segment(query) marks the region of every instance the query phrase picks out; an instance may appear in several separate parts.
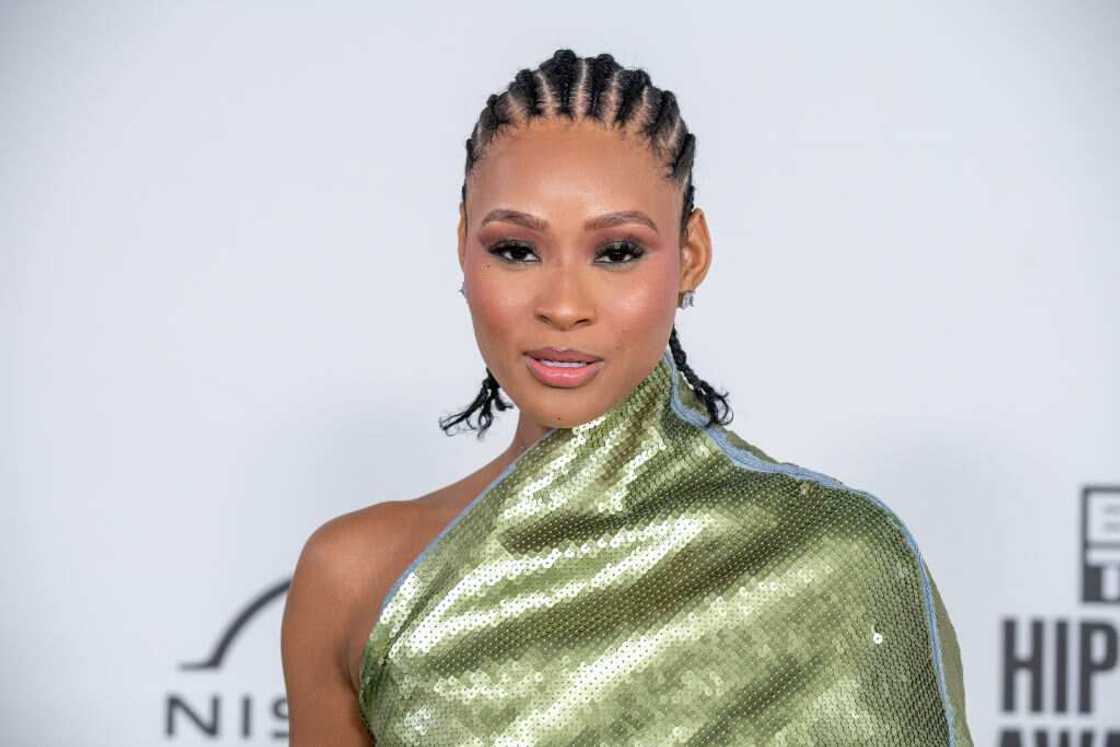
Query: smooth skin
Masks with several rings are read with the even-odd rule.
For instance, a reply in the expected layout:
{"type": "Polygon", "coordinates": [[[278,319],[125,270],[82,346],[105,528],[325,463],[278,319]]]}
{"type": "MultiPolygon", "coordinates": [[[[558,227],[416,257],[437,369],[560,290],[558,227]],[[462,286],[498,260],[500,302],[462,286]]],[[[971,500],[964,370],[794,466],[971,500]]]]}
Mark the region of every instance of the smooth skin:
{"type": "Polygon", "coordinates": [[[282,624],[282,658],[288,702],[290,743],[293,747],[371,745],[358,713],[357,698],[362,652],[388,588],[437,534],[519,455],[550,428],[568,428],[590,421],[617,404],[655,368],[667,345],[681,292],[699,287],[711,263],[711,242],[703,211],[696,207],[689,217],[683,242],[678,231],[683,191],[662,176],[662,168],[642,139],[587,121],[544,118],[497,137],[469,177],[467,206],[459,205],[458,254],[479,352],[520,415],[512,442],[498,457],[463,479],[415,499],[382,502],[329,520],[310,535],[299,557],[287,597],[282,624]],[[527,367],[524,351],[547,346],[573,348],[604,358],[599,375],[577,388],[558,388],[538,382],[527,367]],[[618,243],[623,240],[638,245],[638,253],[618,243]],[[498,242],[515,242],[515,247],[498,248],[498,242]]]}

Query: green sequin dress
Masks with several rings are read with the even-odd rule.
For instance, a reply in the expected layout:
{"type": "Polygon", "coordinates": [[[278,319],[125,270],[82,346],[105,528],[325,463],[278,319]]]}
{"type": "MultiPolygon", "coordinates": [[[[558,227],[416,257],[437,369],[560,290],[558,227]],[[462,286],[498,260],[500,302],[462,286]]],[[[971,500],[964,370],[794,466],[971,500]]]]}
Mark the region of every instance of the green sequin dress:
{"type": "Polygon", "coordinates": [[[666,353],[648,376],[610,411],[578,427],[550,430],[517,458],[428,544],[387,592],[364,649],[358,705],[363,721],[379,746],[566,745],[973,745],[966,719],[962,666],[956,635],[937,587],[910,531],[880,499],[822,474],[771,458],[718,423],[705,429],[707,412],[666,353]]]}

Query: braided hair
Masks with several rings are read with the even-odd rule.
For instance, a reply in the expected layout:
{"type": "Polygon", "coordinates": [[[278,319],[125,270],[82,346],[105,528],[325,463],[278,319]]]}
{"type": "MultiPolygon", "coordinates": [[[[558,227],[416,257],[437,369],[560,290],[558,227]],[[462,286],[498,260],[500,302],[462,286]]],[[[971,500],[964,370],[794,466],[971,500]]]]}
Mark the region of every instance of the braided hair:
{"type": "MultiPolygon", "coordinates": [[[[681,242],[687,236],[687,221],[693,210],[694,194],[692,175],[696,140],[681,116],[674,93],[654,87],[646,70],[622,68],[609,53],[581,59],[571,49],[561,48],[535,70],[521,69],[503,93],[490,95],[466,143],[465,175],[460,194],[464,205],[467,198],[467,178],[494,139],[505,130],[518,128],[537,118],[590,119],[617,129],[635,132],[642,136],[658,161],[663,165],[663,176],[684,189],[680,231],[681,242]]],[[[502,412],[512,406],[501,397],[499,384],[488,368],[479,393],[466,409],[438,421],[448,436],[458,432],[454,427],[462,423],[481,439],[493,420],[492,407],[502,412]],[[477,425],[470,420],[477,413],[477,425]]],[[[726,392],[720,393],[691,370],[674,326],[669,340],[673,361],[709,413],[708,425],[730,423],[733,417],[726,392]]]]}

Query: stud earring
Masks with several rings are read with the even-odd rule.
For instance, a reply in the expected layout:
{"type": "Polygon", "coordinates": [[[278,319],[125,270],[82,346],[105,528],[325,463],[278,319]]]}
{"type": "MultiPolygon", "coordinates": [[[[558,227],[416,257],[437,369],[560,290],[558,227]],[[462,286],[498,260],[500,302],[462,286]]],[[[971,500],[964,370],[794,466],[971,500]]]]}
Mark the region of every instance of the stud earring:
{"type": "Polygon", "coordinates": [[[694,300],[695,292],[692,290],[688,290],[683,292],[679,301],[678,306],[681,309],[694,306],[694,300]]]}
{"type": "Polygon", "coordinates": [[[465,297],[466,296],[465,289],[465,280],[461,285],[459,289],[459,293],[465,297]]]}

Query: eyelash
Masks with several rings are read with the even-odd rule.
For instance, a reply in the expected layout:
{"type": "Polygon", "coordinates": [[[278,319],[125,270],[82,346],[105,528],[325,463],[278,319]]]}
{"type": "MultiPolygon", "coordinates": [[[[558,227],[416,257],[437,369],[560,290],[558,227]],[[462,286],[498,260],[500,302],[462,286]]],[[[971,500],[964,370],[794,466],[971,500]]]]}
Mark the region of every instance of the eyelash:
{"type": "MultiPolygon", "coordinates": [[[[621,261],[603,263],[612,266],[622,266],[634,263],[644,255],[645,251],[641,245],[631,240],[619,240],[610,243],[597,254],[597,258],[618,252],[624,251],[632,255],[632,259],[621,261]]],[[[531,264],[522,260],[509,259],[502,256],[502,252],[510,249],[532,251],[531,247],[523,242],[503,240],[490,247],[487,251],[505,262],[512,264],[531,264]]]]}

